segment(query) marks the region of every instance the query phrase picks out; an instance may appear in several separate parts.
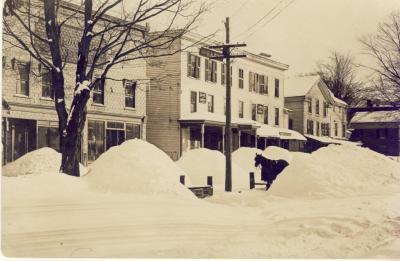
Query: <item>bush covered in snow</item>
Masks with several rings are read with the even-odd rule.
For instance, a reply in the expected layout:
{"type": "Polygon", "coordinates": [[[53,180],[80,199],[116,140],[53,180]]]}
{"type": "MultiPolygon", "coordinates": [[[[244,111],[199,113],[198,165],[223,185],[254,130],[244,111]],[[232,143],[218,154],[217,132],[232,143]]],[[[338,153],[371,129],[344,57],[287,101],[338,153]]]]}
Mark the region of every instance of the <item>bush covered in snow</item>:
{"type": "MultiPolygon", "coordinates": [[[[225,188],[225,155],[218,151],[202,148],[200,149],[191,150],[185,153],[177,163],[183,170],[185,170],[193,184],[197,186],[205,186],[207,183],[207,176],[213,176],[213,186],[218,191],[223,191],[225,188]]],[[[249,174],[244,170],[234,163],[232,163],[232,190],[236,191],[250,188],[249,187],[249,174]]]]}
{"type": "MultiPolygon", "coordinates": [[[[2,168],[2,175],[12,177],[23,175],[36,174],[41,174],[58,173],[60,168],[62,155],[55,150],[48,147],[44,147],[26,154],[13,162],[6,165],[2,168]]],[[[81,176],[87,172],[86,168],[82,165],[80,165],[81,176]]]]}
{"type": "Polygon", "coordinates": [[[111,148],[100,156],[91,166],[88,175],[84,178],[92,190],[103,192],[120,193],[131,193],[147,195],[179,196],[185,198],[194,198],[193,193],[184,186],[179,183],[179,175],[186,175],[186,173],[173,162],[169,156],[155,146],[145,141],[138,139],[126,141],[120,145],[111,148]]]}

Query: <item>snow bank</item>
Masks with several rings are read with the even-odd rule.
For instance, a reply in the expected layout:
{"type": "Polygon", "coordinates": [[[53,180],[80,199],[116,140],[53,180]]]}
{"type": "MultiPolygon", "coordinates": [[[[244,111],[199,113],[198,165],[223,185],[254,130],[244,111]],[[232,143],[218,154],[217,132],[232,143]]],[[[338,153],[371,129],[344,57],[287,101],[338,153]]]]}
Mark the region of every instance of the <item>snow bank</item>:
{"type": "Polygon", "coordinates": [[[84,179],[87,181],[89,188],[95,191],[117,193],[129,193],[145,195],[177,196],[191,199],[195,197],[191,191],[179,183],[179,176],[187,174],[173,162],[170,157],[155,146],[145,141],[138,139],[133,140],[129,140],[120,145],[111,148],[100,156],[91,166],[89,173],[84,179]]]}
{"type": "MultiPolygon", "coordinates": [[[[26,154],[13,162],[6,165],[2,168],[2,175],[5,176],[13,177],[21,175],[37,174],[49,174],[58,173],[61,163],[61,154],[55,150],[48,147],[44,147],[26,154]]],[[[88,171],[83,165],[80,165],[80,170],[82,176],[88,171]]]]}
{"type": "Polygon", "coordinates": [[[240,148],[233,152],[232,154],[232,158],[233,162],[239,166],[248,173],[250,172],[254,172],[256,171],[254,158],[255,158],[256,154],[261,154],[262,150],[256,148],[244,147],[240,147],[240,148]]]}
{"type": "MultiPolygon", "coordinates": [[[[213,176],[213,186],[218,191],[223,191],[225,188],[225,156],[219,151],[202,148],[200,149],[191,150],[185,153],[177,163],[188,175],[194,186],[203,186],[207,184],[207,176],[213,176]]],[[[232,189],[236,191],[250,188],[249,187],[249,174],[244,170],[234,163],[232,163],[232,189]]]]}
{"type": "Polygon", "coordinates": [[[293,157],[293,161],[278,177],[268,192],[273,195],[292,197],[305,196],[322,196],[333,195],[337,196],[356,195],[374,191],[379,192],[385,191],[391,189],[398,190],[400,187],[400,164],[399,164],[380,154],[372,151],[368,149],[350,145],[332,145],[320,149],[311,154],[297,153],[290,153],[293,157]]]}
{"type": "Polygon", "coordinates": [[[262,153],[263,156],[269,159],[274,160],[279,160],[281,159],[286,161],[290,164],[292,161],[292,157],[291,153],[287,150],[279,147],[273,146],[268,146],[262,153]]]}

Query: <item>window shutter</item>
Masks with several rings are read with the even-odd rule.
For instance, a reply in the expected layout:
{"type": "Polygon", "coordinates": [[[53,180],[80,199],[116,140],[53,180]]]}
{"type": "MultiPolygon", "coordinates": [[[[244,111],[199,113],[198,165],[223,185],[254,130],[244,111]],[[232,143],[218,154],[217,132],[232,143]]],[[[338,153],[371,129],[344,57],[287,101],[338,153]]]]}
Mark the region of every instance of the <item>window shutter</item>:
{"type": "Polygon", "coordinates": [[[192,54],[188,53],[187,58],[187,75],[189,78],[192,74],[192,66],[191,59],[191,55],[192,54]]]}

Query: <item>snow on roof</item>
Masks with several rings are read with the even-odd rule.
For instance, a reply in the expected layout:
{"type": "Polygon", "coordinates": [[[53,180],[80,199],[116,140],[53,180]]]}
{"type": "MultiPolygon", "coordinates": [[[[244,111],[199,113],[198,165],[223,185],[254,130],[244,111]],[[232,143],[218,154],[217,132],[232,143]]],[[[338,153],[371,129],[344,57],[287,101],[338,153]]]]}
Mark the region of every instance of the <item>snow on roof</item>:
{"type": "Polygon", "coordinates": [[[359,112],[355,113],[354,117],[352,118],[350,123],[366,123],[387,122],[399,122],[400,124],[400,110],[396,110],[394,111],[381,111],[363,112],[359,112]]]}
{"type": "Polygon", "coordinates": [[[272,137],[289,140],[306,140],[306,138],[302,135],[296,131],[284,128],[275,127],[268,125],[264,124],[263,123],[259,129],[257,129],[257,135],[261,137],[272,137]]]}
{"type": "Polygon", "coordinates": [[[338,144],[342,145],[346,144],[351,145],[356,145],[358,146],[362,144],[358,142],[351,142],[346,140],[342,140],[336,139],[330,137],[324,136],[316,136],[308,134],[303,135],[309,138],[316,140],[326,144],[338,144]]]}
{"type": "Polygon", "coordinates": [[[312,75],[314,76],[305,76],[290,78],[285,80],[284,96],[286,97],[305,96],[315,84],[319,81],[320,81],[320,76],[316,75],[312,75]]]}
{"type": "Polygon", "coordinates": [[[348,105],[346,102],[336,97],[335,96],[332,91],[328,89],[328,91],[331,96],[335,102],[343,105],[348,105]]]}

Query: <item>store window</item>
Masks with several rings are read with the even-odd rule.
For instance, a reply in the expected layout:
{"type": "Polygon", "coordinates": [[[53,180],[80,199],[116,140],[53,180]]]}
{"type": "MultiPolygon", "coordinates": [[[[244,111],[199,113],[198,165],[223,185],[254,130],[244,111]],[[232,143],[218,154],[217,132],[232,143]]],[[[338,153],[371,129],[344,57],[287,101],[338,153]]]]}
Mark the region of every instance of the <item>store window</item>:
{"type": "Polygon", "coordinates": [[[38,148],[49,147],[59,151],[60,149],[58,128],[54,127],[40,126],[38,126],[38,148]]]}
{"type": "Polygon", "coordinates": [[[88,123],[88,159],[89,161],[93,161],[97,159],[105,150],[104,141],[105,143],[105,122],[101,121],[97,121],[89,120],[88,123]]]}
{"type": "Polygon", "coordinates": [[[126,124],[126,140],[138,138],[136,139],[140,139],[141,137],[141,128],[139,124],[127,123],[126,124]]]}
{"type": "Polygon", "coordinates": [[[307,120],[307,134],[313,135],[314,133],[314,128],[313,121],[311,120],[307,120]]]}

